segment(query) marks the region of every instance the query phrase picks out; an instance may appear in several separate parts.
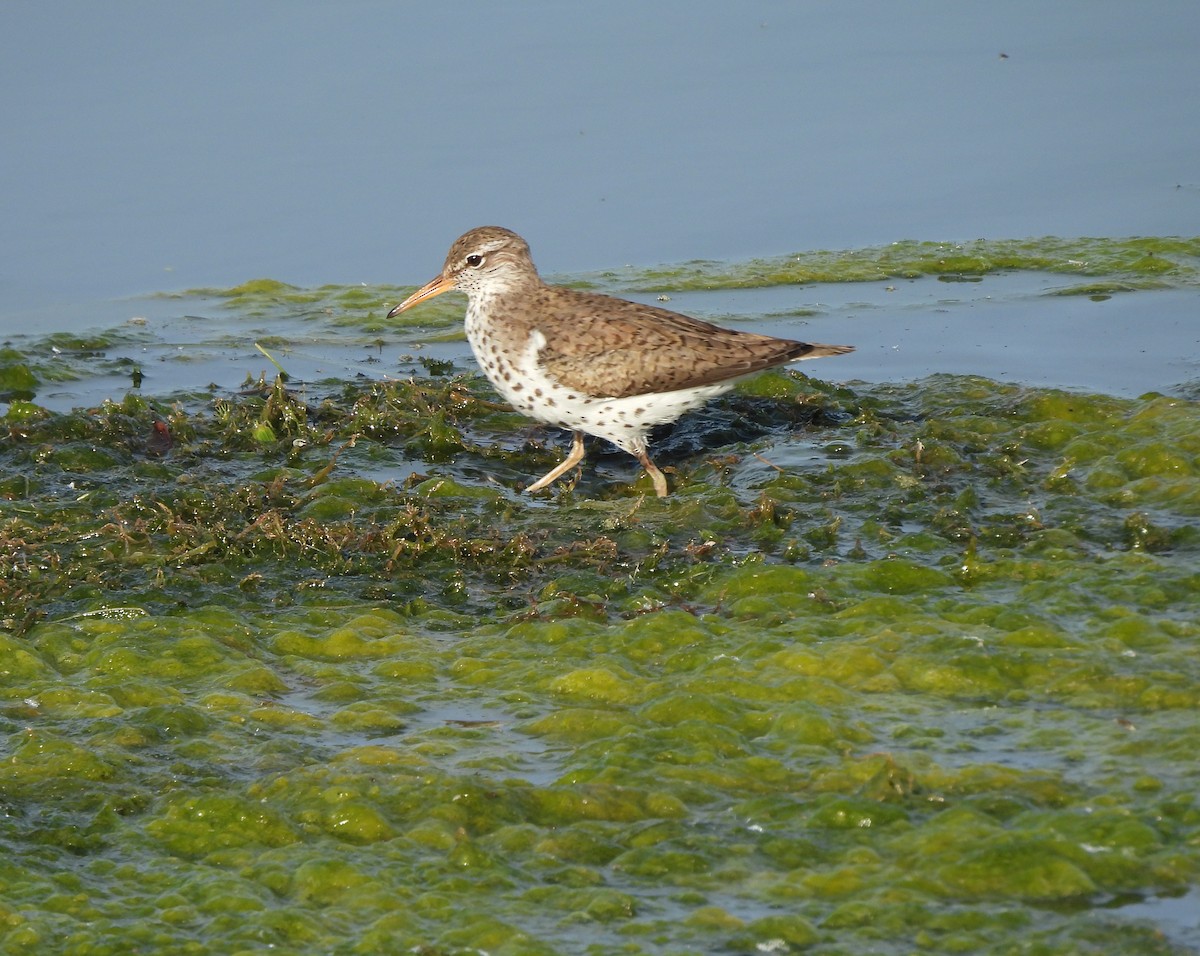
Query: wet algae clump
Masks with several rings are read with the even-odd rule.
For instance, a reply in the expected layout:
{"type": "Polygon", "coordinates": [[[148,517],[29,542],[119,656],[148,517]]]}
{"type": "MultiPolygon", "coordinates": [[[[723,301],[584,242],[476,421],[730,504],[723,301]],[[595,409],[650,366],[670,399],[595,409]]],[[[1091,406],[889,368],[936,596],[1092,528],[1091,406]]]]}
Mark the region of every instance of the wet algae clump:
{"type": "Polygon", "coordinates": [[[1200,279],[1200,237],[1061,238],[1038,237],[1018,240],[976,240],[963,243],[900,241],[879,248],[831,251],[805,251],[790,256],[735,263],[702,262],[639,271],[631,277],[634,286],[645,291],[758,287],[795,283],[863,282],[935,276],[948,282],[1013,271],[1077,276],[1091,280],[1083,285],[1057,291],[1058,295],[1091,295],[1179,286],[1194,287],[1200,279]]]}
{"type": "Polygon", "coordinates": [[[1188,945],[1125,913],[1125,904],[1194,895],[1200,869],[1200,618],[1200,416],[1195,402],[1153,395],[1130,401],[956,377],[849,389],[775,372],[691,417],[662,446],[676,494],[659,502],[615,454],[556,494],[534,500],[511,491],[559,454],[493,397],[479,376],[443,375],[297,392],[280,380],[224,399],[134,399],[63,415],[14,401],[0,443],[0,808],[0,950],[12,953],[693,953],[1184,953],[1188,945]]]}

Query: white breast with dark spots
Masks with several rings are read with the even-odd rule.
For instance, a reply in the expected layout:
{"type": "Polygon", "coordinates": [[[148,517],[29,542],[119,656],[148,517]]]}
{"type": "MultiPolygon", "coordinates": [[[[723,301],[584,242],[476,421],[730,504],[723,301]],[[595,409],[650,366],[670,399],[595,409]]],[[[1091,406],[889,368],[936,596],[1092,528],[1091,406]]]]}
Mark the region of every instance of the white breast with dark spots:
{"type": "Polygon", "coordinates": [[[466,326],[467,337],[482,369],[497,391],[520,412],[543,422],[605,438],[624,450],[635,454],[646,449],[646,433],[655,425],[674,421],[687,411],[732,388],[733,383],[729,382],[667,392],[617,398],[587,395],[549,377],[538,363],[538,356],[546,343],[545,335],[535,329],[520,345],[506,338],[489,324],[473,320],[469,309],[466,326]]]}

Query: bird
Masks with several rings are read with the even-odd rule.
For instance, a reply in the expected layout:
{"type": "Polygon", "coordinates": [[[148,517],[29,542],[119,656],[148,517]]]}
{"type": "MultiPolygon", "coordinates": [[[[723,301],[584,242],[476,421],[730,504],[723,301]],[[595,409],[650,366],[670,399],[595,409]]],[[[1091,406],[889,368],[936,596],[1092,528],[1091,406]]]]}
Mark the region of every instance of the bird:
{"type": "Polygon", "coordinates": [[[851,352],[854,346],[807,343],[725,328],[672,311],[611,296],[546,284],[537,271],[527,242],[517,233],[499,226],[480,226],[465,233],[451,245],[440,274],[388,311],[389,319],[452,289],[466,293],[465,333],[477,362],[495,389],[518,411],[536,420],[572,431],[573,447],[564,461],[526,488],[527,493],[543,490],[583,462],[585,434],[603,438],[635,457],[651,478],[657,497],[668,496],[667,480],[649,456],[647,437],[652,427],[673,421],[756,372],[796,361],[851,352]]]}

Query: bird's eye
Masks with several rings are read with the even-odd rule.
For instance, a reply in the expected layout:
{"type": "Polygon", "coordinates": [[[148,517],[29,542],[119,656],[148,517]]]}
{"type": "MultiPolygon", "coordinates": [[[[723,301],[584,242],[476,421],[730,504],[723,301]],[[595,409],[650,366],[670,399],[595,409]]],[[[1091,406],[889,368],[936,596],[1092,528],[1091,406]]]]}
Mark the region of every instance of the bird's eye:
{"type": "Polygon", "coordinates": [[[478,254],[473,254],[466,257],[466,264],[471,267],[477,267],[481,265],[483,261],[483,256],[478,254]]]}

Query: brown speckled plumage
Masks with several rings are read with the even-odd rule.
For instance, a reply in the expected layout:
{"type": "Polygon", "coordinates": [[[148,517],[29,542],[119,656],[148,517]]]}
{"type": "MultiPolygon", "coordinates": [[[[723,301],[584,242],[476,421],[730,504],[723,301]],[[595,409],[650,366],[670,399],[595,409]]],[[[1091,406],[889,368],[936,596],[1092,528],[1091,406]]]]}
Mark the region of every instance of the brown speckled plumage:
{"type": "Polygon", "coordinates": [[[470,230],[452,245],[441,274],[391,311],[389,317],[453,288],[467,293],[466,333],[478,361],[492,384],[519,410],[539,420],[571,429],[576,436],[569,458],[527,490],[541,490],[582,460],[584,432],[608,439],[637,458],[648,471],[660,496],[667,494],[666,479],[648,457],[645,436],[654,425],[669,422],[713,396],[730,389],[738,379],[761,370],[799,360],[853,352],[853,347],[805,343],[723,328],[670,311],[617,298],[548,285],[539,277],[524,239],[509,230],[490,226],[470,230]]]}

